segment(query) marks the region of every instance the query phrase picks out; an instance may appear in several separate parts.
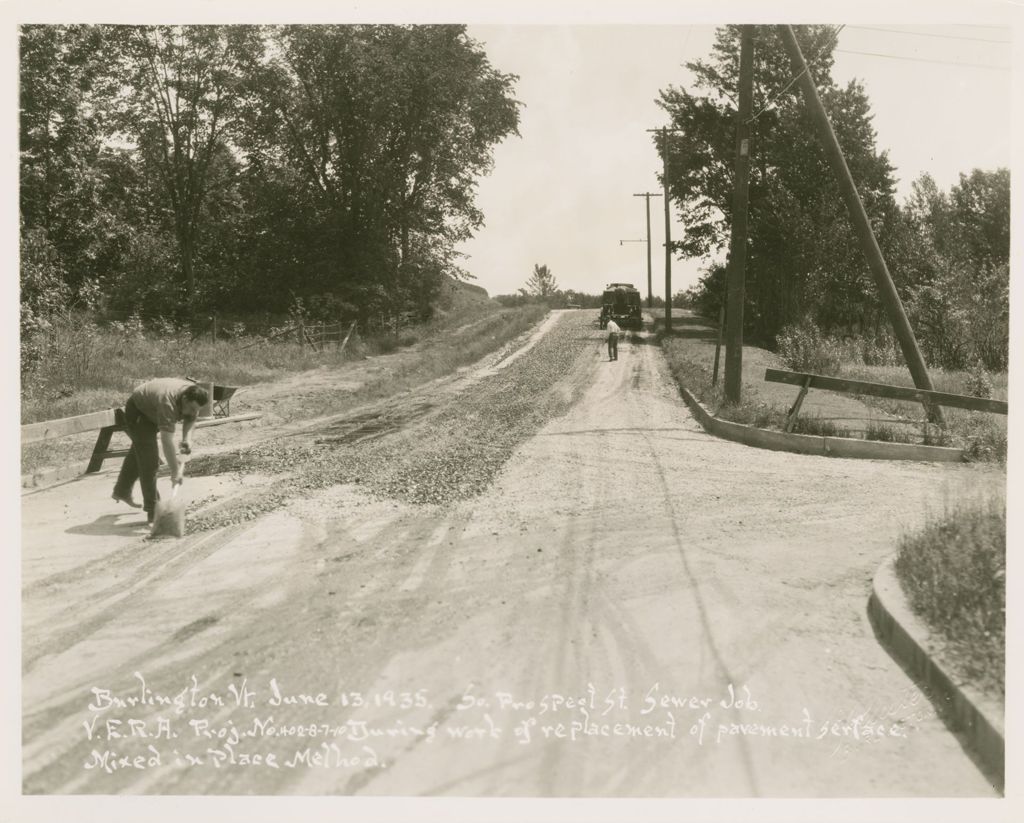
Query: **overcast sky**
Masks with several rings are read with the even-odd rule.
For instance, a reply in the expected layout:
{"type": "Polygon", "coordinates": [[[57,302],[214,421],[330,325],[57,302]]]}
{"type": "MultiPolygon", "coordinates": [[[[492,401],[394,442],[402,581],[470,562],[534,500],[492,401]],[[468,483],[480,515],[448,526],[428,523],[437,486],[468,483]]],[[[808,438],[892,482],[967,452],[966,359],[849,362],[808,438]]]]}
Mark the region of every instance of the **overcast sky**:
{"type": "MultiPolygon", "coordinates": [[[[683,63],[709,55],[715,27],[708,25],[644,25],[616,23],[591,25],[471,25],[469,34],[482,43],[494,67],[520,76],[515,95],[522,103],[520,137],[507,140],[496,148],[494,172],[479,183],[478,201],[487,224],[462,250],[469,256],[463,265],[490,294],[515,292],[529,276],[535,263],[548,264],[561,287],[594,293],[611,281],[633,282],[646,291],[646,243],[636,241],[645,237],[644,200],[633,193],[659,190],[656,175],[661,165],[645,130],[665,124],[668,119],[653,101],[668,84],[689,86],[691,78],[683,63]]],[[[944,190],[957,182],[959,173],[1010,165],[1010,29],[1004,26],[938,25],[927,19],[909,26],[883,22],[850,23],[839,34],[833,77],[842,84],[855,77],[863,83],[875,114],[878,148],[888,150],[898,178],[898,197],[902,203],[919,174],[928,171],[944,190]]],[[[664,292],[663,206],[660,198],[651,200],[654,293],[664,292]]],[[[695,283],[705,261],[673,263],[673,291],[695,283]]],[[[686,230],[673,214],[673,237],[686,230]]]]}

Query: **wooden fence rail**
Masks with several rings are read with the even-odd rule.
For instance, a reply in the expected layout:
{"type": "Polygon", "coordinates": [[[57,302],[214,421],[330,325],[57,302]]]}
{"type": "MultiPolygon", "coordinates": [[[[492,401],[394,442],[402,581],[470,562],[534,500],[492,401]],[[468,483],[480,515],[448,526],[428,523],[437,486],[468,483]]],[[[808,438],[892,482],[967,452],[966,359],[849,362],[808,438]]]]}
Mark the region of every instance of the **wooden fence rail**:
{"type": "Polygon", "coordinates": [[[870,382],[830,377],[821,375],[768,368],[764,377],[766,381],[800,386],[800,391],[787,416],[785,431],[790,431],[796,419],[807,391],[811,388],[919,402],[926,406],[930,404],[1007,415],[1009,402],[1005,401],[870,382]]]}
{"type": "MultiPolygon", "coordinates": [[[[85,473],[92,473],[99,471],[105,459],[127,455],[129,448],[110,449],[110,441],[115,432],[124,431],[123,418],[118,407],[82,415],[21,425],[21,440],[22,446],[91,431],[98,431],[97,440],[85,473]]],[[[253,420],[261,417],[261,413],[231,414],[200,417],[194,427],[200,428],[253,420]]],[[[214,386],[214,395],[219,389],[234,388],[214,386]]]]}

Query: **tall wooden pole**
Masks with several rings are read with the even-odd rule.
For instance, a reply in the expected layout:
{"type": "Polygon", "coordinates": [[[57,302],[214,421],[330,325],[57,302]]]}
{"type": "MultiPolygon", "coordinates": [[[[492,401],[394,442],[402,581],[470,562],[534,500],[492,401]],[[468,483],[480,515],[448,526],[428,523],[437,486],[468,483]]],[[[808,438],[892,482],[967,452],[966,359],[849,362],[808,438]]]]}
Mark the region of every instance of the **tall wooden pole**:
{"type": "Polygon", "coordinates": [[[741,401],[742,387],[743,315],[745,279],[745,260],[747,240],[748,185],[750,158],[750,119],[752,108],[753,62],[753,25],[743,25],[741,32],[741,44],[739,74],[739,92],[736,137],[736,152],[731,240],[728,270],[728,284],[726,322],[726,345],[724,391],[726,401],[737,403],[741,401]]]}
{"type": "Polygon", "coordinates": [[[661,138],[663,162],[663,184],[665,235],[665,314],[666,332],[672,332],[671,302],[671,210],[669,192],[668,167],[668,144],[667,137],[669,132],[681,132],[682,129],[666,127],[655,129],[648,129],[647,132],[657,132],[661,138]]]}
{"type": "Polygon", "coordinates": [[[671,228],[668,171],[668,156],[667,129],[661,129],[663,158],[663,184],[665,235],[665,328],[667,333],[672,333],[672,306],[671,283],[671,228]]]}
{"type": "MultiPolygon", "coordinates": [[[[816,129],[819,140],[831,166],[854,227],[860,245],[873,276],[916,387],[925,390],[934,390],[925,362],[877,241],[839,144],[820,99],[792,28],[786,24],[776,27],[788,54],[816,129]]],[[[944,426],[943,416],[940,407],[924,403],[925,410],[932,421],[944,426]]]]}
{"type": "Polygon", "coordinates": [[[648,309],[652,308],[653,303],[652,282],[651,234],[650,198],[661,196],[660,194],[648,192],[634,194],[635,197],[644,197],[646,202],[647,272],[647,299],[648,309]]]}

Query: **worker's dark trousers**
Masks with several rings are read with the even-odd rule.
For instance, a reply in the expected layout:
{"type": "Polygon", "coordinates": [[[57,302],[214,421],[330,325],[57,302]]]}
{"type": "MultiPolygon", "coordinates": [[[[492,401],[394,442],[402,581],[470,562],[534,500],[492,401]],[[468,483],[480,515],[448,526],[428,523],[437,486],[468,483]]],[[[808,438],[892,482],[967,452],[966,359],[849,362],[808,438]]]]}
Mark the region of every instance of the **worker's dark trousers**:
{"type": "Polygon", "coordinates": [[[114,488],[115,495],[127,497],[131,495],[136,479],[140,483],[143,499],[143,507],[147,514],[153,514],[158,496],[156,477],[159,465],[158,436],[157,426],[138,410],[133,401],[129,399],[125,406],[125,428],[132,442],[132,446],[124,461],[114,488]]]}
{"type": "Polygon", "coordinates": [[[617,339],[618,335],[613,332],[608,334],[608,351],[610,360],[617,360],[617,339]]]}

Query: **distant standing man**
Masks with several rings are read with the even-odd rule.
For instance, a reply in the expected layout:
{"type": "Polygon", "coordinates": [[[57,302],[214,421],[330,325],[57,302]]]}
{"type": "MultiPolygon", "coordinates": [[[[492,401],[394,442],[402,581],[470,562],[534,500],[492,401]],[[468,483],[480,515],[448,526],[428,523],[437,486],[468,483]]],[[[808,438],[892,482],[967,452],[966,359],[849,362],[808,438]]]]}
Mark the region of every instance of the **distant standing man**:
{"type": "Polygon", "coordinates": [[[617,360],[617,345],[618,335],[621,329],[613,319],[609,319],[606,328],[608,332],[608,337],[607,341],[609,356],[609,360],[617,360]]]}
{"type": "Polygon", "coordinates": [[[135,508],[141,507],[132,496],[135,480],[139,481],[148,522],[152,523],[158,496],[156,478],[159,465],[158,434],[165,458],[171,470],[172,484],[180,484],[183,479],[183,464],[178,458],[174,442],[177,421],[182,421],[181,454],[191,453],[191,435],[199,410],[209,402],[209,395],[205,388],[189,381],[173,378],[157,378],[142,384],[135,389],[125,404],[125,428],[132,442],[131,449],[124,461],[113,491],[112,498],[135,508]]]}

